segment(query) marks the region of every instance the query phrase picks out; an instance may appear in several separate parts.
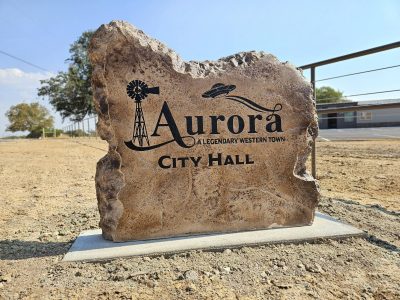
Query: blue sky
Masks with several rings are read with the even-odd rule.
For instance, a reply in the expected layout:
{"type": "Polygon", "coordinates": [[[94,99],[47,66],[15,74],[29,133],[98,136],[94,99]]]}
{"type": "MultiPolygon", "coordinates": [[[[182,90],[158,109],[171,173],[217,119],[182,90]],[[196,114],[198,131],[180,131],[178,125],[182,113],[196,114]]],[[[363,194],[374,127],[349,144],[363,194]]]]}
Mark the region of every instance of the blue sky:
{"type": "MultiPolygon", "coordinates": [[[[153,37],[163,42],[178,53],[186,60],[214,60],[240,51],[253,50],[265,51],[273,54],[283,61],[289,61],[297,66],[393,42],[400,40],[400,1],[337,0],[325,1],[276,1],[240,0],[220,1],[198,0],[76,1],[37,1],[0,0],[0,50],[29,61],[47,70],[46,72],[13,59],[0,53],[0,136],[7,135],[5,129],[8,122],[4,114],[11,105],[23,102],[39,101],[51,109],[46,100],[38,98],[36,94],[40,79],[47,78],[67,68],[65,61],[69,56],[69,46],[85,30],[98,28],[101,24],[116,20],[126,20],[153,37]]],[[[324,82],[318,85],[329,85],[342,91],[346,95],[392,89],[400,89],[400,67],[389,70],[324,82]]],[[[383,53],[326,66],[317,70],[317,77],[321,78],[393,65],[400,64],[400,48],[383,53]]],[[[353,98],[359,100],[378,99],[400,97],[400,92],[373,96],[353,98]]],[[[57,120],[56,125],[62,128],[61,118],[52,111],[57,120]]]]}

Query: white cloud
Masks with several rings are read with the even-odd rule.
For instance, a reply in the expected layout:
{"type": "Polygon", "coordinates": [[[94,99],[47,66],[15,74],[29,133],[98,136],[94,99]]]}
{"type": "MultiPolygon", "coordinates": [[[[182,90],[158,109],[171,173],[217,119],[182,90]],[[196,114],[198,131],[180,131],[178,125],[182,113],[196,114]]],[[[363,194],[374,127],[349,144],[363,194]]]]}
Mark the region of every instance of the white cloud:
{"type": "Polygon", "coordinates": [[[28,87],[37,86],[40,80],[47,79],[55,75],[54,73],[48,72],[25,72],[17,68],[9,68],[5,69],[0,69],[0,85],[23,87],[30,86],[28,87]]]}
{"type": "Polygon", "coordinates": [[[61,126],[61,122],[59,116],[51,110],[51,107],[46,100],[43,100],[37,96],[37,90],[40,86],[40,80],[47,79],[56,75],[56,74],[49,72],[26,72],[17,68],[8,68],[4,69],[0,69],[0,136],[6,135],[5,131],[8,121],[5,115],[6,111],[13,105],[23,102],[29,103],[32,102],[38,102],[46,106],[49,110],[56,118],[56,126],[61,126]]]}

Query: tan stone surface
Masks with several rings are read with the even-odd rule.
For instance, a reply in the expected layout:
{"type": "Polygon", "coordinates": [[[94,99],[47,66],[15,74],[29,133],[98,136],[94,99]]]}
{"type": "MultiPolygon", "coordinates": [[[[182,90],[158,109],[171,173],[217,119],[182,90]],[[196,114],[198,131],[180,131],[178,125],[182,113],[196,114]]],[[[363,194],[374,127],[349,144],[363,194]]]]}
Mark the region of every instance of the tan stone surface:
{"type": "MultiPolygon", "coordinates": [[[[98,132],[109,144],[109,153],[97,163],[96,188],[101,219],[100,224],[105,238],[117,241],[140,239],[205,232],[231,231],[311,224],[319,197],[317,183],[306,173],[305,162],[310,151],[310,143],[317,133],[316,115],[311,96],[311,88],[299,71],[289,64],[279,62],[274,56],[261,52],[244,52],[212,62],[185,62],[174,52],[159,42],[146,36],[143,32],[124,22],[113,22],[99,28],[91,41],[90,56],[93,67],[93,84],[95,103],[99,115],[98,132]],[[174,138],[169,127],[161,126],[155,130],[163,105],[167,104],[181,136],[189,136],[182,140],[189,148],[182,147],[175,141],[151,150],[137,151],[128,148],[125,142],[132,140],[135,116],[135,102],[127,94],[126,87],[133,80],[140,80],[152,87],[159,87],[160,94],[150,94],[141,102],[151,146],[166,142],[174,138]],[[197,166],[188,159],[185,167],[161,168],[159,161],[161,156],[201,158],[197,166]],[[189,116],[203,116],[205,134],[188,135],[185,119],[189,116]],[[215,98],[201,96],[217,83],[237,86],[233,91],[215,98]],[[209,165],[208,156],[216,157],[219,152],[225,160],[229,154],[234,162],[239,155],[239,162],[245,162],[247,157],[249,164],[209,165]],[[233,95],[246,98],[267,109],[276,108],[275,112],[256,111],[254,105],[248,106],[228,98],[233,95]],[[218,123],[218,134],[211,134],[211,116],[225,116],[225,120],[218,123]],[[236,134],[228,130],[228,119],[234,115],[233,131],[240,132],[240,118],[243,119],[243,131],[236,134]],[[216,139],[238,139],[228,144],[208,144],[216,139]],[[262,120],[256,119],[252,131],[250,115],[261,115],[262,120]],[[264,142],[254,143],[240,138],[264,138],[264,142]],[[282,130],[278,133],[279,125],[270,123],[280,118],[282,130]],[[156,130],[159,136],[151,136],[156,130]],[[272,132],[265,131],[267,126],[272,132]]],[[[173,161],[165,158],[162,165],[167,166],[173,161]]],[[[167,123],[164,114],[161,119],[162,124],[167,123]]]]}

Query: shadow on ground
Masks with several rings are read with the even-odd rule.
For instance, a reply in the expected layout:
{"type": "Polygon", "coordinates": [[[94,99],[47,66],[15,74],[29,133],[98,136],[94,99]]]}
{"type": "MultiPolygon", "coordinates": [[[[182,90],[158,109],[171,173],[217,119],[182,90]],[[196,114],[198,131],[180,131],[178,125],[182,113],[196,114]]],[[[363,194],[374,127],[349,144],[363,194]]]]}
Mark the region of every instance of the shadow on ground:
{"type": "Polygon", "coordinates": [[[0,240],[0,260],[19,260],[33,258],[47,257],[61,255],[65,254],[69,249],[72,243],[73,242],[47,242],[33,241],[11,240],[0,240]]]}
{"type": "Polygon", "coordinates": [[[319,204],[318,210],[362,230],[367,233],[367,241],[377,246],[390,251],[400,252],[400,244],[399,240],[400,236],[400,213],[397,211],[389,211],[379,205],[364,205],[354,201],[343,199],[326,198],[324,196],[319,204]]]}

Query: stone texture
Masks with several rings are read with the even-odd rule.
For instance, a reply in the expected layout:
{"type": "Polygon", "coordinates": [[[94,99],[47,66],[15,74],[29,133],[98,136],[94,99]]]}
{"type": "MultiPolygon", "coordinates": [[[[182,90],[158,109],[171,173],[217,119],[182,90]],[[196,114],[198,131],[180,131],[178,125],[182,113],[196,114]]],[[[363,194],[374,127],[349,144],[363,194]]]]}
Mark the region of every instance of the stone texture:
{"type": "MultiPolygon", "coordinates": [[[[127,23],[118,21],[99,27],[91,42],[89,54],[93,69],[92,83],[95,103],[99,117],[98,134],[109,143],[109,152],[97,164],[96,187],[103,237],[115,241],[154,238],[194,233],[225,232],[311,224],[319,198],[318,183],[307,173],[305,163],[310,152],[312,140],[316,138],[318,130],[311,88],[299,70],[287,63],[281,63],[273,55],[262,52],[243,52],[211,62],[185,62],[173,51],[127,23]],[[159,95],[155,90],[140,101],[149,138],[149,145],[145,138],[141,147],[137,139],[131,144],[137,104],[127,93],[127,85],[135,79],[147,84],[149,88],[159,87],[159,95]],[[217,116],[225,116],[225,121],[217,121],[217,129],[211,125],[217,116]],[[204,133],[195,134],[202,116],[204,133]],[[222,159],[222,166],[210,160],[210,155],[217,160],[219,153],[222,159]],[[173,158],[181,158],[174,169],[173,158]],[[186,126],[193,123],[192,131],[186,126]]],[[[133,97],[147,88],[134,89],[133,97]]]]}

